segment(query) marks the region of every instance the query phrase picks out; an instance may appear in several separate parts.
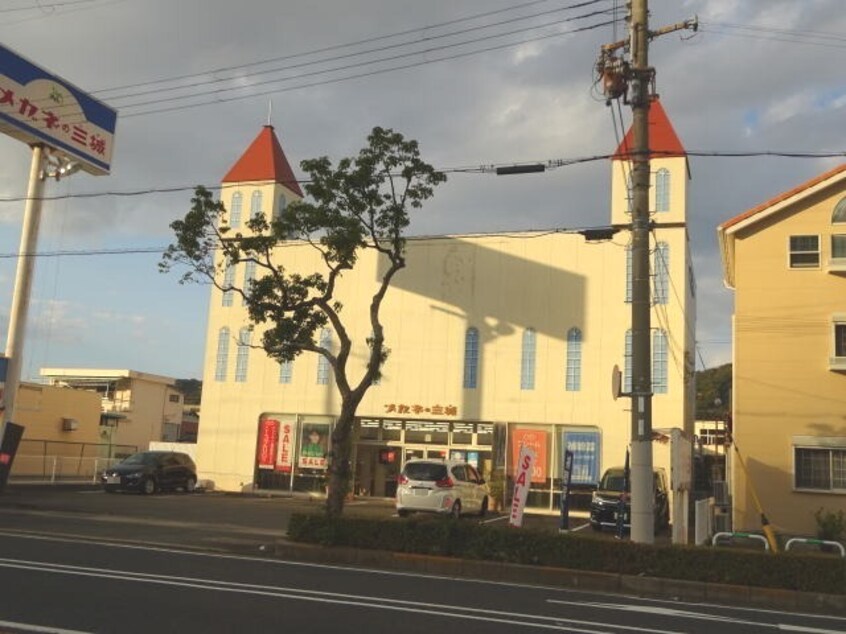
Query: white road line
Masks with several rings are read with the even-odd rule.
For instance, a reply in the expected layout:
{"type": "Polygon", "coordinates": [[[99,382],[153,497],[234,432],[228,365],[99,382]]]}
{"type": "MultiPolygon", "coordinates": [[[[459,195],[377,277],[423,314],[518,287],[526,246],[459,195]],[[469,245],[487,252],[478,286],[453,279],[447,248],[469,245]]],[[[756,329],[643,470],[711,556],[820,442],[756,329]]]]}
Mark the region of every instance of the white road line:
{"type": "Polygon", "coordinates": [[[89,634],[89,633],[76,630],[71,630],[67,629],[50,627],[9,621],[0,621],[0,628],[12,628],[28,632],[34,632],[42,634],[89,634]]]}
{"type": "Polygon", "coordinates": [[[802,626],[797,626],[785,624],[779,624],[777,628],[781,631],[790,632],[797,632],[811,634],[843,634],[843,630],[836,630],[824,629],[802,626]]]}

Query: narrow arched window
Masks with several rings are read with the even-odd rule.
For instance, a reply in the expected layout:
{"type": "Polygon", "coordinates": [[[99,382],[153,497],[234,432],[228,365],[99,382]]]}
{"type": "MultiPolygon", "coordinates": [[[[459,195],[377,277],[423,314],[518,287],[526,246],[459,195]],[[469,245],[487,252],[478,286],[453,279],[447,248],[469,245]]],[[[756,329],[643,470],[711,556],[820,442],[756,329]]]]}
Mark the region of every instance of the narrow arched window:
{"type": "Polygon", "coordinates": [[[228,356],[230,332],[226,326],[219,330],[217,344],[215,371],[215,380],[221,382],[226,380],[228,361],[228,356]]]}
{"type": "Polygon", "coordinates": [[[566,370],[565,389],[568,391],[579,391],[581,388],[581,371],[582,349],[582,333],[579,328],[573,327],[567,332],[567,347],[566,370]]]}
{"type": "Polygon", "coordinates": [[[262,213],[261,207],[262,205],[262,194],[260,190],[256,190],[252,192],[251,201],[251,210],[250,214],[251,218],[255,218],[259,217],[262,213]]]}
{"type": "Polygon", "coordinates": [[[248,364],[251,341],[251,331],[248,327],[240,328],[237,346],[235,377],[235,382],[246,382],[247,378],[248,364]]]}
{"type": "Polygon", "coordinates": [[[633,283],[633,253],[632,246],[628,245],[626,248],[626,278],[625,301],[627,303],[632,303],[633,283]]]}
{"type": "Polygon", "coordinates": [[[522,342],[521,369],[521,390],[533,390],[535,386],[536,341],[536,331],[530,327],[523,331],[522,342]]]}
{"type": "Polygon", "coordinates": [[[285,361],[279,364],[279,382],[283,384],[290,384],[292,381],[293,365],[293,361],[285,361]]]}
{"type": "Polygon", "coordinates": [[[670,171],[664,167],[656,171],[655,182],[655,208],[656,212],[668,212],[670,207],[670,171]]]}
{"type": "MultiPolygon", "coordinates": [[[[317,385],[327,385],[329,382],[330,367],[329,360],[321,354],[318,358],[317,379],[317,385]]],[[[319,346],[331,352],[332,344],[332,331],[328,328],[323,328],[319,340],[319,346]]]]}
{"type": "Polygon", "coordinates": [[[652,388],[654,393],[666,394],[668,390],[668,345],[666,332],[662,330],[657,330],[653,332],[652,351],[652,388]]]}
{"type": "Polygon", "coordinates": [[[223,290],[222,301],[222,305],[226,307],[233,305],[234,292],[232,288],[234,284],[235,276],[235,266],[231,261],[227,259],[227,263],[224,271],[224,275],[222,284],[223,290]]]}
{"type": "Polygon", "coordinates": [[[252,282],[255,280],[256,272],[256,262],[252,260],[248,260],[245,264],[244,279],[243,288],[244,294],[242,300],[243,305],[247,305],[247,296],[251,291],[252,282]]]}
{"type": "Polygon", "coordinates": [[[284,213],[287,207],[287,200],[284,195],[280,195],[278,202],[278,205],[276,211],[275,218],[280,218],[284,213]]]}
{"type": "Polygon", "coordinates": [[[632,390],[632,357],[633,353],[632,348],[633,344],[632,335],[632,331],[628,330],[625,335],[624,363],[623,382],[623,391],[629,394],[632,390]]]}
{"type": "Polygon", "coordinates": [[[465,336],[465,348],[464,363],[463,386],[466,389],[473,389],[477,388],[479,353],[479,331],[475,327],[467,328],[465,336]]]}
{"type": "Polygon", "coordinates": [[[237,191],[232,194],[230,213],[230,221],[229,223],[231,228],[240,228],[242,209],[242,194],[237,191]]]}
{"type": "Polygon", "coordinates": [[[653,294],[654,304],[667,304],[669,293],[669,245],[666,243],[658,243],[654,251],[653,258],[653,269],[654,273],[653,290],[653,294]]]}
{"type": "Polygon", "coordinates": [[[832,223],[846,223],[846,197],[843,197],[837,204],[834,209],[832,216],[832,223]]]}

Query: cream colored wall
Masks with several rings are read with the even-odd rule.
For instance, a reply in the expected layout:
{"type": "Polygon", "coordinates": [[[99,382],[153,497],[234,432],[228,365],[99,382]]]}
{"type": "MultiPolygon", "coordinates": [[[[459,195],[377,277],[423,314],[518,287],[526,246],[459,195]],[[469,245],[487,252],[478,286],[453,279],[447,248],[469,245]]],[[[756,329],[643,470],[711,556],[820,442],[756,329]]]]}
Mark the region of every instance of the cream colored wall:
{"type": "Polygon", "coordinates": [[[19,390],[17,405],[18,422],[25,427],[23,439],[30,440],[99,443],[100,398],[95,393],[79,390],[26,383],[22,383],[19,390]],[[78,428],[73,431],[63,431],[63,418],[78,420],[78,428]]]}
{"type": "MultiPolygon", "coordinates": [[[[736,270],[735,315],[734,417],[735,439],[747,462],[749,472],[768,518],[776,527],[792,532],[813,533],[816,525],[812,513],[821,507],[844,508],[844,496],[793,491],[793,437],[805,435],[846,438],[846,373],[828,370],[828,361],[832,353],[832,314],[846,312],[846,277],[825,272],[825,263],[830,255],[830,234],[840,232],[830,224],[833,207],[844,195],[843,189],[811,197],[791,212],[757,222],[751,228],[738,233],[735,244],[736,270]],[[788,269],[788,236],[802,234],[820,234],[823,264],[819,269],[788,269]]],[[[739,529],[760,527],[746,477],[735,461],[732,474],[735,527],[739,529]]]]}
{"type": "Polygon", "coordinates": [[[173,387],[163,383],[149,381],[132,377],[128,390],[132,396],[126,399],[130,409],[121,412],[127,417],[119,420],[112,440],[113,444],[136,446],[138,451],[145,451],[151,441],[161,441],[163,422],[179,423],[181,419],[181,404],[170,403],[168,399],[169,394],[177,393],[173,387]]]}
{"type": "MultiPolygon", "coordinates": [[[[668,158],[653,158],[650,163],[650,179],[649,208],[652,213],[652,218],[657,222],[665,222],[682,223],[686,222],[687,206],[687,190],[688,178],[686,157],[670,157],[668,158]],[[655,212],[656,207],[655,198],[655,176],[659,169],[667,169],[670,173],[670,185],[669,208],[668,212],[655,212]]],[[[619,225],[627,225],[631,223],[631,216],[628,197],[626,193],[627,181],[632,168],[631,162],[615,160],[611,165],[612,196],[611,201],[612,224],[619,225]]]]}

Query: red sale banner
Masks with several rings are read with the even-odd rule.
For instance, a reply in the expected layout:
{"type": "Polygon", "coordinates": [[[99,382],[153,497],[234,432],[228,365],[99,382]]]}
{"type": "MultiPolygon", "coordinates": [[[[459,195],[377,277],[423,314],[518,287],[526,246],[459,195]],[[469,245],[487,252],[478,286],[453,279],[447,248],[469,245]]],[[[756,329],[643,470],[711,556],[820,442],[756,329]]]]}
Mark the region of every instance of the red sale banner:
{"type": "Polygon", "coordinates": [[[272,419],[264,419],[260,420],[258,451],[258,469],[274,469],[279,433],[279,422],[272,419]]]}

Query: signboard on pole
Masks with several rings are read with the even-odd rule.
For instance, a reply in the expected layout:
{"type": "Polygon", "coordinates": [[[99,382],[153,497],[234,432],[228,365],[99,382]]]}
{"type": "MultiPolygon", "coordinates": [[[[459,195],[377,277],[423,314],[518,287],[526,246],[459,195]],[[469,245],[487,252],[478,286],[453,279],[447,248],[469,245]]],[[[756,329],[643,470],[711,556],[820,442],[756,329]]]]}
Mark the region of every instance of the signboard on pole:
{"type": "Polygon", "coordinates": [[[574,453],[565,449],[564,454],[562,478],[562,486],[560,502],[560,513],[561,513],[559,530],[565,532],[569,530],[569,495],[573,470],[574,453]]]}
{"type": "Polygon", "coordinates": [[[83,170],[95,175],[108,174],[110,170],[117,116],[116,111],[64,80],[29,61],[0,44],[0,131],[29,145],[43,144],[72,160],[78,161],[83,170]]]}
{"type": "Polygon", "coordinates": [[[534,449],[527,445],[523,445],[520,450],[515,476],[514,488],[509,522],[510,526],[521,527],[523,520],[523,514],[529,490],[531,486],[531,477],[536,460],[536,455],[534,449]]]}
{"type": "Polygon", "coordinates": [[[24,427],[10,422],[7,422],[3,427],[2,440],[0,443],[0,493],[4,490],[9,477],[17,450],[24,432],[24,427]]]}

